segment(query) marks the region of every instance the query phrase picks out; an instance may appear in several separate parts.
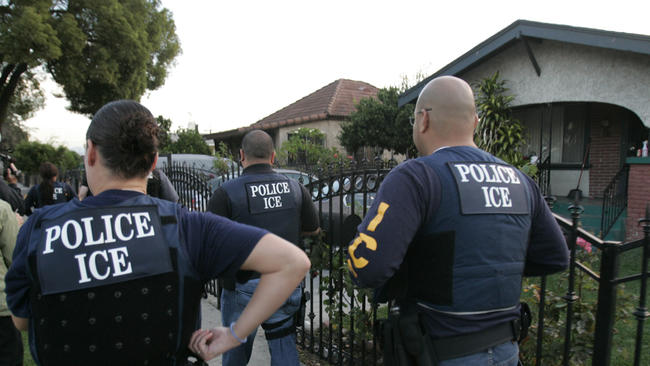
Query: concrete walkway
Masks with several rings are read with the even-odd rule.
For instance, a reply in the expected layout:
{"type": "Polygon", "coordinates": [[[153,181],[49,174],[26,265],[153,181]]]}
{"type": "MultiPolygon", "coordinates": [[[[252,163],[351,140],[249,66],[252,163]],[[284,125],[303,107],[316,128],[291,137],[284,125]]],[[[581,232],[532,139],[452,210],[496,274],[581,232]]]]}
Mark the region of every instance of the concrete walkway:
{"type": "MultiPolygon", "coordinates": [[[[266,366],[270,365],[270,355],[262,327],[258,327],[257,334],[254,343],[251,358],[248,365],[253,366],[266,366]]],[[[207,299],[201,299],[202,311],[202,328],[212,328],[221,325],[221,316],[220,312],[217,308],[217,301],[216,297],[210,295],[207,299]]],[[[218,357],[210,361],[208,365],[213,366],[222,365],[222,357],[218,355],[218,357]]]]}

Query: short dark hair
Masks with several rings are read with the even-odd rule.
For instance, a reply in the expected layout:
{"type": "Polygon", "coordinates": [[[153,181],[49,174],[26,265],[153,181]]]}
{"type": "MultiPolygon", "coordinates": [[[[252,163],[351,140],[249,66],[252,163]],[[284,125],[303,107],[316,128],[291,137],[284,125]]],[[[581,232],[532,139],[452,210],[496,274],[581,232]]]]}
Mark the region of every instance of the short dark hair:
{"type": "Polygon", "coordinates": [[[245,155],[251,158],[260,159],[266,159],[270,158],[274,150],[273,141],[269,134],[261,130],[252,130],[245,135],[242,141],[242,149],[245,155]]]}
{"type": "Polygon", "coordinates": [[[153,164],[158,148],[158,138],[159,128],[155,119],[150,111],[140,103],[130,100],[118,100],[106,104],[94,115],[86,134],[86,139],[90,139],[97,146],[106,165],[111,171],[124,178],[143,177],[148,174],[153,164]]]}

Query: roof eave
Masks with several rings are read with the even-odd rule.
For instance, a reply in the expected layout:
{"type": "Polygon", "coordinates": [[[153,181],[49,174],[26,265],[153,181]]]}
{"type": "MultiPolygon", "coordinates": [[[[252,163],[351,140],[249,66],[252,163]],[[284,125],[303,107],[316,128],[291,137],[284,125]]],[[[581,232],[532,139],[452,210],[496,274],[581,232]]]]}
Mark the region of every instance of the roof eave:
{"type": "Polygon", "coordinates": [[[506,45],[523,37],[536,38],[590,46],[644,54],[650,55],[650,36],[567,26],[521,20],[518,20],[467,52],[405,92],[399,98],[397,105],[401,106],[416,100],[420,92],[429,81],[437,77],[447,75],[457,75],[481,60],[496,52],[506,45]]]}

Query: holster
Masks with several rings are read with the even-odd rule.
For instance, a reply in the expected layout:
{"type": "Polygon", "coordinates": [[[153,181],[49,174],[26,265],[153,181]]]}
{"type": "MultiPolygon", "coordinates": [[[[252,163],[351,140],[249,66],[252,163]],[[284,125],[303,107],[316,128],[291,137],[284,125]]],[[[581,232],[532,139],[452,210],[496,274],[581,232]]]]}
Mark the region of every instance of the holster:
{"type": "Polygon", "coordinates": [[[415,311],[402,314],[398,308],[392,308],[388,318],[382,323],[382,340],[384,356],[384,365],[391,366],[405,366],[409,365],[426,366],[435,366],[438,362],[434,352],[430,337],[424,332],[420,323],[418,315],[415,311]]]}
{"type": "Polygon", "coordinates": [[[529,307],[526,302],[520,302],[520,309],[519,330],[515,329],[515,333],[518,343],[522,343],[522,341],[526,339],[528,335],[528,330],[532,322],[532,315],[531,311],[529,307]]]}
{"type": "Polygon", "coordinates": [[[229,277],[225,277],[223,278],[219,278],[218,280],[220,284],[221,288],[231,291],[234,291],[236,287],[236,282],[235,278],[229,277]]]}
{"type": "Polygon", "coordinates": [[[310,299],[310,293],[309,291],[305,291],[303,287],[303,291],[302,293],[300,306],[298,310],[295,314],[295,323],[296,327],[300,327],[304,326],[305,319],[306,315],[306,304],[310,299]]]}

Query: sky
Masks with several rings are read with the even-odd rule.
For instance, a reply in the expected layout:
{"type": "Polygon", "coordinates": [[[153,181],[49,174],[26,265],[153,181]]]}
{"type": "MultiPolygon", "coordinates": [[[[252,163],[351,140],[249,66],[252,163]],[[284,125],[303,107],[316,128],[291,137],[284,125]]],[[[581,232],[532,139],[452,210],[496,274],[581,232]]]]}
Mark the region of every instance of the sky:
{"type": "MultiPolygon", "coordinates": [[[[263,1],[162,0],[162,6],[172,11],[182,49],[161,88],[146,93],[140,101],[156,116],[161,115],[173,121],[172,130],[197,123],[200,133],[217,132],[249,125],[340,78],[363,81],[378,87],[399,86],[405,76],[413,83],[417,74],[430,75],[518,19],[630,33],[650,35],[650,4],[643,0],[593,1],[574,0],[516,1],[429,1],[337,0],[263,1]]],[[[55,95],[63,93],[53,81],[44,79],[46,106],[25,123],[33,139],[67,147],[81,153],[89,118],[65,110],[69,102],[55,95]]]]}

